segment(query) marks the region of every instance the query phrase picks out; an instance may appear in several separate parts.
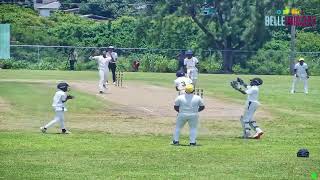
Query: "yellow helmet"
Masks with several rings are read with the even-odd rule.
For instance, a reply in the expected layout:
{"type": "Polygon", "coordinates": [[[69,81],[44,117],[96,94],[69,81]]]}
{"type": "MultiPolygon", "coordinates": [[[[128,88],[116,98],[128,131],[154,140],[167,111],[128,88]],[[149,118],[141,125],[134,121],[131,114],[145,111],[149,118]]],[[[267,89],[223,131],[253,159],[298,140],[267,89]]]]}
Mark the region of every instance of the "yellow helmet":
{"type": "Polygon", "coordinates": [[[300,57],[299,60],[300,61],[305,61],[304,58],[300,57]]]}
{"type": "Polygon", "coordinates": [[[186,93],[190,93],[189,94],[194,92],[194,86],[192,84],[188,84],[187,86],[186,84],[185,91],[186,93]]]}

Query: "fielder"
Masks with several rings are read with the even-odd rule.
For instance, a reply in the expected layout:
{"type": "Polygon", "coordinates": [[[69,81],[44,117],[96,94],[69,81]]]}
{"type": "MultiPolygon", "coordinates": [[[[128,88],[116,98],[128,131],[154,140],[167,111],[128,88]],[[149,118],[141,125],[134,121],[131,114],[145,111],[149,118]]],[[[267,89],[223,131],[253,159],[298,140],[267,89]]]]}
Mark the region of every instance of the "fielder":
{"type": "Polygon", "coordinates": [[[44,126],[39,129],[44,133],[46,133],[47,129],[56,123],[60,123],[62,133],[65,134],[70,134],[71,132],[65,129],[64,122],[64,112],[67,111],[65,104],[69,99],[73,99],[74,97],[70,95],[67,95],[66,91],[70,91],[70,86],[66,83],[59,83],[57,86],[58,91],[55,94],[53,98],[53,102],[52,105],[55,112],[55,116],[54,119],[44,126]]]}
{"type": "Polygon", "coordinates": [[[248,95],[243,116],[241,116],[240,120],[243,130],[243,138],[249,138],[260,139],[260,138],[263,134],[263,132],[259,127],[253,117],[255,112],[260,104],[258,100],[259,92],[259,86],[263,84],[263,83],[262,79],[258,78],[254,78],[250,80],[250,86],[248,86],[244,83],[242,79],[238,78],[237,77],[237,81],[232,81],[231,84],[232,87],[237,90],[243,94],[247,94],[248,95]],[[252,137],[250,132],[251,128],[256,131],[255,133],[252,137]],[[241,87],[242,86],[246,89],[242,89],[241,87]]]}
{"type": "Polygon", "coordinates": [[[186,94],[179,95],[175,100],[175,103],[174,108],[178,113],[176,121],[176,126],[173,140],[172,145],[179,145],[179,138],[181,129],[182,129],[186,122],[188,122],[190,130],[190,146],[195,146],[196,144],[197,130],[199,114],[198,112],[200,112],[205,109],[205,107],[203,101],[201,97],[193,94],[194,90],[194,86],[191,84],[187,85],[186,84],[185,90],[186,94]]]}
{"type": "Polygon", "coordinates": [[[304,93],[307,94],[308,94],[308,79],[309,77],[308,66],[305,62],[304,64],[304,58],[299,58],[299,62],[295,64],[294,70],[294,74],[292,86],[291,92],[292,94],[295,93],[295,87],[298,80],[299,80],[304,82],[304,93]]]}
{"type": "Polygon", "coordinates": [[[176,76],[177,78],[178,79],[174,80],[174,82],[175,86],[177,92],[178,90],[178,95],[185,94],[185,87],[190,84],[192,84],[192,80],[190,78],[186,77],[184,72],[181,70],[180,70],[176,72],[176,76]]]}
{"type": "Polygon", "coordinates": [[[96,60],[98,63],[98,68],[100,80],[99,81],[99,93],[102,94],[103,94],[106,89],[108,88],[106,83],[108,78],[109,69],[108,68],[109,62],[111,61],[111,57],[107,56],[107,55],[106,51],[103,51],[102,55],[96,56],[90,56],[89,59],[92,60],[96,60]]]}
{"type": "Polygon", "coordinates": [[[193,52],[190,50],[189,50],[185,53],[186,57],[184,60],[184,65],[186,66],[187,72],[187,77],[189,77],[192,81],[194,86],[196,86],[198,78],[198,70],[196,66],[199,62],[197,58],[193,56],[193,52]]]}

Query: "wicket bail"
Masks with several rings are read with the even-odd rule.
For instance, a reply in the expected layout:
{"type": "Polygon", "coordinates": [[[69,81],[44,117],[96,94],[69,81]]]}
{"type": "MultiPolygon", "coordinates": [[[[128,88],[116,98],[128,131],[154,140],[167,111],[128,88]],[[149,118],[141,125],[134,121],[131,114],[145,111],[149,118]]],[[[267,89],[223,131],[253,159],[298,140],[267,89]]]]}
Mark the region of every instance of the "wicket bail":
{"type": "Polygon", "coordinates": [[[198,95],[202,98],[203,98],[204,92],[204,90],[200,88],[196,88],[194,94],[197,95],[198,95]]]}
{"type": "Polygon", "coordinates": [[[116,86],[121,87],[123,86],[123,81],[124,73],[121,71],[117,71],[116,76],[116,86]]]}

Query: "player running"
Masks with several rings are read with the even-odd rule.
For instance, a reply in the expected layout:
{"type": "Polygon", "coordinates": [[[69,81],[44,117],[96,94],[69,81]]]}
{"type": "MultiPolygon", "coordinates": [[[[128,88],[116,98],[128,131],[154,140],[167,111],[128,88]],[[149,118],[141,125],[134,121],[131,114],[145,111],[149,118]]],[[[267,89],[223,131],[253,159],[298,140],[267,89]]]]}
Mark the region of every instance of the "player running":
{"type": "Polygon", "coordinates": [[[67,83],[63,82],[64,83],[59,83],[57,86],[58,91],[55,94],[53,98],[53,102],[52,105],[56,114],[55,115],[54,119],[44,126],[39,129],[44,133],[46,133],[47,129],[56,123],[58,123],[59,122],[61,126],[61,130],[63,134],[68,134],[71,132],[67,130],[66,131],[64,124],[64,112],[67,111],[65,104],[69,99],[73,99],[74,97],[70,95],[67,95],[67,92],[70,91],[70,87],[67,83]]]}
{"type": "Polygon", "coordinates": [[[185,94],[185,87],[190,84],[192,84],[192,80],[190,78],[186,77],[184,72],[181,70],[180,70],[176,72],[176,76],[177,78],[178,79],[174,80],[176,91],[178,91],[178,95],[185,94]]]}
{"type": "Polygon", "coordinates": [[[184,65],[186,66],[187,72],[187,77],[189,77],[192,81],[194,86],[196,86],[198,77],[198,70],[196,66],[199,62],[197,58],[193,56],[193,52],[190,50],[189,50],[185,53],[186,57],[184,60],[184,65]]]}

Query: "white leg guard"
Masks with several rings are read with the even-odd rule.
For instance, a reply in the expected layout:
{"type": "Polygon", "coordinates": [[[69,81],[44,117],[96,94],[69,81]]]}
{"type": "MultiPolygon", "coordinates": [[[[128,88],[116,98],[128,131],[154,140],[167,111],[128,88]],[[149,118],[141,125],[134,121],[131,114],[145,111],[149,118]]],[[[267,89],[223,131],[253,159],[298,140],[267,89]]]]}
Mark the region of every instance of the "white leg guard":
{"type": "Polygon", "coordinates": [[[244,138],[249,138],[250,134],[251,126],[250,128],[251,124],[252,123],[250,123],[253,118],[255,112],[258,106],[258,103],[254,102],[248,102],[246,108],[245,112],[242,119],[243,119],[244,125],[244,138]]]}

